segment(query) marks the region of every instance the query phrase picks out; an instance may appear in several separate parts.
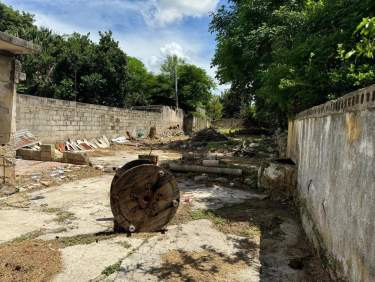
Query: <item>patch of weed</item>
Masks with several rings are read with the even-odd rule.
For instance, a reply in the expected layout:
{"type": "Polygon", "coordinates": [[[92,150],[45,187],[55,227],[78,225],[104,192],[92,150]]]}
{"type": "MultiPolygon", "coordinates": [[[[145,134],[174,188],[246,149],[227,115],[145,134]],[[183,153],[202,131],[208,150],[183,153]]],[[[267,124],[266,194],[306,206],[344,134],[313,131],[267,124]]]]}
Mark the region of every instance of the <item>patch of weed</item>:
{"type": "Polygon", "coordinates": [[[217,215],[211,211],[209,210],[194,210],[196,211],[192,211],[191,216],[193,220],[206,219],[207,219],[211,221],[216,225],[223,225],[227,223],[226,219],[223,218],[217,215]]]}
{"type": "Polygon", "coordinates": [[[108,240],[120,235],[112,232],[100,232],[102,233],[90,234],[85,234],[68,237],[63,237],[56,239],[60,244],[62,248],[78,245],[87,245],[93,243],[98,243],[99,241],[108,240]]]}
{"type": "Polygon", "coordinates": [[[120,270],[121,265],[122,261],[123,260],[119,260],[118,262],[112,265],[108,266],[103,270],[101,274],[106,275],[104,276],[109,276],[114,273],[120,270]]]}
{"type": "Polygon", "coordinates": [[[19,243],[35,239],[40,236],[44,234],[43,230],[39,229],[41,230],[36,230],[22,235],[12,240],[10,243],[19,243]]]}
{"type": "Polygon", "coordinates": [[[43,207],[42,212],[49,213],[53,213],[57,216],[53,221],[60,223],[60,224],[65,222],[69,220],[73,220],[76,219],[74,213],[67,211],[65,211],[59,208],[44,208],[43,207]]]}

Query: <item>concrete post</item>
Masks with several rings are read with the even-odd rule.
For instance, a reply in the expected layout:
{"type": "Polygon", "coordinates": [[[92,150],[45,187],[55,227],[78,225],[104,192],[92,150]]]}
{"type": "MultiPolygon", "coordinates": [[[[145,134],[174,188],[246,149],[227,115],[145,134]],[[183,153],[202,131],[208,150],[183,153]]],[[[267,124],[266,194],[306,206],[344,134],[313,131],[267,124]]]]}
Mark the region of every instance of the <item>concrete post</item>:
{"type": "Polygon", "coordinates": [[[15,145],[16,119],[16,84],[20,78],[20,74],[16,62],[16,55],[27,54],[32,53],[39,50],[39,47],[30,42],[21,39],[2,32],[0,32],[0,193],[8,193],[14,189],[15,179],[15,156],[16,158],[15,145]]]}
{"type": "Polygon", "coordinates": [[[16,125],[15,121],[16,109],[15,71],[15,60],[13,56],[9,55],[0,54],[0,183],[4,186],[13,186],[15,183],[15,152],[14,148],[16,125]]]}

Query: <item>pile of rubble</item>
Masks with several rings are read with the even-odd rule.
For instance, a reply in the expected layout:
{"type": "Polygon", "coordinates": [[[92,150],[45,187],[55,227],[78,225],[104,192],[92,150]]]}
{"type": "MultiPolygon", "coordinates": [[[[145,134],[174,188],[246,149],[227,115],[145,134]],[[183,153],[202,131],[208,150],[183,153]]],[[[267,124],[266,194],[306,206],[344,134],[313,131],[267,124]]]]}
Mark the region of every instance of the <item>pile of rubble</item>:
{"type": "Polygon", "coordinates": [[[277,151],[274,144],[272,139],[263,139],[258,141],[254,140],[250,141],[251,140],[245,140],[239,145],[234,148],[234,155],[237,156],[241,157],[245,156],[250,157],[259,157],[267,159],[271,159],[276,157],[277,155],[277,151]]]}
{"type": "Polygon", "coordinates": [[[196,133],[192,138],[192,142],[216,142],[227,141],[230,139],[213,128],[206,128],[208,129],[204,129],[196,133]]]}
{"type": "Polygon", "coordinates": [[[80,140],[70,140],[70,139],[64,143],[60,144],[56,144],[57,149],[62,152],[65,151],[84,151],[96,149],[100,148],[101,149],[109,148],[111,144],[107,137],[104,134],[103,136],[96,138],[90,139],[90,142],[86,139],[80,140]]]}
{"type": "Polygon", "coordinates": [[[28,130],[24,129],[17,131],[15,135],[15,148],[16,150],[27,147],[27,148],[37,150],[41,148],[37,145],[40,145],[40,141],[28,130]]]}

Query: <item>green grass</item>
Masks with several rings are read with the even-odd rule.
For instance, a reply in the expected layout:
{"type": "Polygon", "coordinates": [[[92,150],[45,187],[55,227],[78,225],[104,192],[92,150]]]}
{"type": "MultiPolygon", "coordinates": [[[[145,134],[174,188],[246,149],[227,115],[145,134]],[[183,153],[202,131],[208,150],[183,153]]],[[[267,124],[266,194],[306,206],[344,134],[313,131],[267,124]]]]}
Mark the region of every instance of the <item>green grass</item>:
{"type": "Polygon", "coordinates": [[[207,144],[207,149],[210,150],[216,150],[224,148],[230,148],[237,145],[239,142],[235,140],[229,140],[227,141],[209,142],[207,144]]]}
{"type": "Polygon", "coordinates": [[[119,235],[111,232],[101,232],[103,233],[91,234],[85,234],[68,237],[63,237],[56,239],[60,244],[62,248],[78,245],[87,245],[93,243],[98,243],[99,241],[108,240],[116,237],[119,235]]]}
{"type": "Polygon", "coordinates": [[[120,270],[121,265],[122,261],[123,260],[119,260],[118,262],[112,265],[108,266],[103,270],[101,274],[106,275],[104,276],[109,276],[114,273],[120,270]]]}
{"type": "Polygon", "coordinates": [[[237,127],[239,128],[219,128],[217,129],[220,133],[228,136],[232,136],[233,134],[234,133],[243,128],[241,128],[237,127]]]}
{"type": "Polygon", "coordinates": [[[40,236],[44,234],[42,230],[36,230],[22,235],[12,240],[11,243],[20,243],[26,241],[27,241],[35,239],[40,236]]]}
{"type": "Polygon", "coordinates": [[[60,224],[65,222],[69,220],[73,220],[76,219],[74,213],[67,211],[65,211],[59,208],[44,208],[43,207],[42,212],[49,213],[53,213],[57,216],[53,221],[60,223],[60,224]]]}
{"type": "Polygon", "coordinates": [[[227,223],[226,219],[214,214],[213,212],[206,210],[194,210],[196,211],[192,211],[191,216],[193,220],[207,219],[211,221],[216,225],[223,225],[227,223]]]}

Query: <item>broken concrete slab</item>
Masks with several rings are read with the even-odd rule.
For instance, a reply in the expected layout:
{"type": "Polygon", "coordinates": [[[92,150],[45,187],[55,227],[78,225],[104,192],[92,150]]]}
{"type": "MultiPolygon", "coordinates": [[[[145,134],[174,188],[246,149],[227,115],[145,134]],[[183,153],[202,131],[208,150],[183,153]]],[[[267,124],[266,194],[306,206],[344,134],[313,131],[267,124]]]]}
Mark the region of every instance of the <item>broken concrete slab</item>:
{"type": "MultiPolygon", "coordinates": [[[[122,261],[121,267],[118,272],[110,276],[107,281],[159,281],[166,277],[179,277],[183,279],[183,273],[178,273],[179,270],[182,271],[186,263],[176,264],[174,268],[165,261],[165,256],[172,252],[187,256],[191,256],[195,254],[205,254],[206,260],[210,260],[214,257],[218,256],[222,258],[223,265],[216,265],[217,271],[224,269],[231,269],[230,273],[225,273],[228,281],[260,281],[260,271],[259,250],[257,247],[260,243],[258,238],[251,239],[237,236],[224,234],[216,230],[213,225],[209,220],[198,220],[177,226],[171,227],[165,235],[159,235],[148,239],[133,253],[122,261]],[[232,266],[236,264],[241,266],[238,268],[232,266]],[[204,226],[204,228],[197,228],[197,226],[204,226]],[[249,246],[253,246],[253,248],[246,248],[249,246]]],[[[202,272],[203,260],[202,263],[193,267],[198,272],[202,272]]],[[[207,276],[210,272],[205,272],[207,276]]]]}
{"type": "Polygon", "coordinates": [[[40,196],[40,198],[32,202],[30,208],[33,210],[37,210],[43,213],[43,209],[56,210],[60,210],[71,214],[72,218],[68,221],[61,224],[67,228],[67,231],[57,234],[52,233],[41,236],[40,239],[48,240],[53,238],[57,235],[62,237],[73,236],[81,234],[88,234],[110,230],[113,226],[113,218],[110,206],[109,195],[110,184],[113,177],[110,175],[104,175],[104,176],[80,180],[62,185],[57,188],[48,188],[41,191],[30,193],[30,197],[35,197],[40,196]]]}
{"type": "Polygon", "coordinates": [[[61,249],[63,264],[63,270],[54,278],[54,282],[88,281],[94,280],[96,278],[107,268],[115,264],[126,256],[141,244],[144,241],[140,239],[122,237],[98,242],[87,245],[77,245],[61,249]]]}
{"type": "Polygon", "coordinates": [[[270,163],[263,163],[259,169],[258,174],[258,187],[266,190],[270,194],[271,198],[278,200],[286,200],[291,198],[295,192],[297,185],[297,170],[296,166],[290,163],[281,161],[274,161],[270,163]]]}
{"type": "Polygon", "coordinates": [[[264,194],[259,194],[247,191],[230,188],[223,185],[214,185],[211,187],[207,187],[205,184],[197,185],[188,181],[178,181],[179,188],[183,192],[182,199],[187,198],[191,199],[192,207],[194,209],[217,209],[221,208],[226,205],[231,205],[244,202],[251,199],[257,199],[261,200],[266,198],[268,196],[264,194]]]}
{"type": "Polygon", "coordinates": [[[50,214],[41,213],[36,211],[31,210],[11,209],[6,210],[1,210],[0,215],[0,244],[4,243],[11,240],[15,239],[23,235],[46,228],[55,228],[59,226],[57,224],[53,223],[54,215],[50,214]]]}

